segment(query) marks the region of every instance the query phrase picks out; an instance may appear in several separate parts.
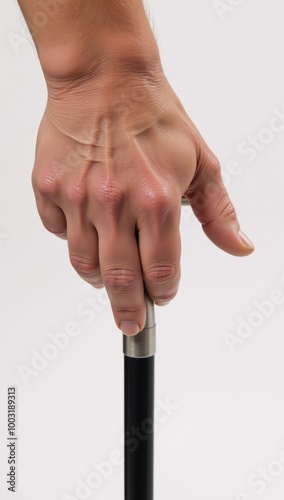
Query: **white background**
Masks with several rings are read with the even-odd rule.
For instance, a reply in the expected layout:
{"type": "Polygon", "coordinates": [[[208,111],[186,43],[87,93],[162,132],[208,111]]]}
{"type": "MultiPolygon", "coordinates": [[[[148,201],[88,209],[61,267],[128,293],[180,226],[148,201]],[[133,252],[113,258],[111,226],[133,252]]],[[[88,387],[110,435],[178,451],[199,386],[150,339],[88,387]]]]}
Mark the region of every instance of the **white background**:
{"type": "MultiPolygon", "coordinates": [[[[282,0],[252,0],[215,2],[211,0],[149,0],[149,14],[159,46],[166,75],[189,114],[221,162],[225,180],[243,229],[255,244],[256,251],[248,258],[238,258],[225,254],[206,239],[199,224],[187,209],[182,217],[182,278],[178,295],[168,307],[156,308],[157,334],[155,406],[160,407],[168,400],[175,408],[169,411],[159,410],[155,439],[155,500],[182,498],[193,500],[283,500],[284,496],[284,303],[284,248],[283,225],[284,214],[283,131],[269,132],[272,117],[284,113],[284,5],[282,0]],[[258,136],[267,143],[250,155],[243,153],[250,136],[258,136]],[[267,305],[267,313],[257,311],[257,304],[278,295],[278,304],[267,305]],[[234,175],[229,172],[231,161],[236,161],[234,175]]],[[[36,53],[25,32],[15,2],[1,4],[1,105],[0,256],[1,260],[0,417],[0,499],[6,500],[13,496],[7,492],[6,405],[7,387],[15,383],[18,393],[17,499],[22,500],[123,499],[123,464],[113,465],[108,477],[96,476],[101,485],[80,495],[76,489],[79,479],[85,483],[96,470],[92,463],[109,462],[111,453],[123,454],[123,370],[122,335],[115,325],[106,296],[80,279],[69,263],[66,242],[51,235],[42,226],[37,212],[30,180],[37,128],[45,106],[46,88],[36,53]],[[63,348],[45,347],[53,342],[49,336],[63,331],[73,321],[78,334],[63,348]],[[43,352],[55,357],[36,371],[32,365],[34,355],[43,352]],[[87,302],[92,297],[101,311],[93,313],[87,302]],[[25,377],[20,375],[21,366],[34,371],[25,377]]],[[[283,130],[284,117],[272,122],[283,130]]]]}

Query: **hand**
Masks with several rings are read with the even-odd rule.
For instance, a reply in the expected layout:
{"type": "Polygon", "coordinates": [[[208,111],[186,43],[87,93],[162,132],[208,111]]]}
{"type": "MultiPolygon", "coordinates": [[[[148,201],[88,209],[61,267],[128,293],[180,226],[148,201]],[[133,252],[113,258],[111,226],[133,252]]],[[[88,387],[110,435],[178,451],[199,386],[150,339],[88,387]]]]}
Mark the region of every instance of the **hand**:
{"type": "Polygon", "coordinates": [[[67,239],[71,263],[82,278],[95,287],[105,286],[110,300],[116,324],[126,334],[135,334],[144,327],[146,316],[144,300],[144,283],[149,295],[156,304],[162,305],[173,299],[177,292],[180,278],[180,254],[181,248],[179,230],[181,195],[186,195],[207,236],[219,247],[230,254],[241,256],[251,254],[253,245],[240,233],[235,211],[221,179],[219,163],[204,141],[169,84],[160,67],[154,67],[144,72],[136,71],[133,65],[107,68],[104,74],[92,74],[79,78],[47,81],[48,91],[48,102],[39,128],[32,181],[39,213],[44,227],[56,235],[67,239]]]}

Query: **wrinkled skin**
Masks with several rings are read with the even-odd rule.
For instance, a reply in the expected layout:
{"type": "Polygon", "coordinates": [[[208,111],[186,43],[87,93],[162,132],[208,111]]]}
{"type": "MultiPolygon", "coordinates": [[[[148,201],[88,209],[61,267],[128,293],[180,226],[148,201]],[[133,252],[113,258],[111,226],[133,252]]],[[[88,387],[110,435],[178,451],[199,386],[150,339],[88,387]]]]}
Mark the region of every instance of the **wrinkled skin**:
{"type": "Polygon", "coordinates": [[[117,326],[127,334],[134,334],[144,326],[146,315],[144,300],[144,283],[150,297],[160,306],[169,301],[177,294],[180,277],[180,254],[181,248],[179,231],[181,195],[186,195],[207,236],[219,247],[230,254],[242,256],[252,253],[253,247],[238,234],[239,226],[234,208],[223,185],[218,161],[204,141],[161,71],[150,74],[115,69],[111,75],[95,77],[90,75],[83,78],[48,82],[48,102],[39,128],[32,180],[39,214],[46,229],[58,236],[67,239],[71,264],[83,279],[95,287],[105,286],[109,297],[117,326]]]}

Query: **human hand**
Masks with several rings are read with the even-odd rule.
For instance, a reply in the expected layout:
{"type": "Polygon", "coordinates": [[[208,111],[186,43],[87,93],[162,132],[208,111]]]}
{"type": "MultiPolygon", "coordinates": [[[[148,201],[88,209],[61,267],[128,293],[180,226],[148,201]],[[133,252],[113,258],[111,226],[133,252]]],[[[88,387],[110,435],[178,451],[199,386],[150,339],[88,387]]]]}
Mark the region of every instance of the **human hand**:
{"type": "Polygon", "coordinates": [[[32,180],[38,210],[44,227],[56,235],[67,239],[71,264],[82,278],[95,287],[106,287],[117,326],[126,334],[134,334],[143,329],[146,317],[144,298],[144,284],[151,299],[160,306],[173,299],[177,292],[180,278],[180,256],[181,248],[179,231],[181,196],[187,197],[206,234],[214,244],[230,254],[244,257],[253,251],[253,245],[242,235],[235,211],[223,184],[218,161],[204,141],[169,84],[159,64],[150,64],[143,70],[133,58],[130,64],[105,63],[104,71],[97,73],[93,71],[80,77],[47,79],[48,101],[39,129],[32,180]]]}

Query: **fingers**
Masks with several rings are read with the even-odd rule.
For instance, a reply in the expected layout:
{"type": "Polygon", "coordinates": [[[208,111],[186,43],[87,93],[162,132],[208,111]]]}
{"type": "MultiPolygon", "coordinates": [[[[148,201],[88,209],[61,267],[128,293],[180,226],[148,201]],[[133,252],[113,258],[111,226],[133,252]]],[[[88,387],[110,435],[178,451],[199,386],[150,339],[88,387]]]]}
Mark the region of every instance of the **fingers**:
{"type": "Polygon", "coordinates": [[[146,310],[144,296],[144,282],[150,297],[160,306],[168,302],[176,295],[180,278],[180,254],[181,248],[179,231],[180,209],[180,193],[174,197],[171,191],[167,191],[156,186],[154,195],[142,196],[139,203],[141,207],[139,219],[135,225],[135,208],[130,209],[129,205],[124,205],[122,192],[113,188],[111,197],[98,195],[93,197],[89,208],[88,217],[92,219],[92,223],[89,227],[85,225],[79,230],[80,223],[74,224],[74,230],[68,218],[68,243],[71,263],[83,278],[93,284],[98,284],[97,277],[99,276],[108,294],[116,324],[126,335],[134,335],[143,329],[146,319],[146,310]]]}
{"type": "Polygon", "coordinates": [[[132,335],[136,334],[143,329],[146,319],[146,310],[144,298],[144,289],[139,255],[134,224],[125,222],[120,227],[116,229],[107,226],[99,228],[99,246],[100,264],[102,279],[107,291],[110,300],[115,321],[117,325],[125,334],[132,335]]]}
{"type": "Polygon", "coordinates": [[[88,221],[82,222],[83,218],[80,215],[80,210],[70,209],[70,202],[68,205],[68,211],[64,206],[64,211],[44,195],[39,192],[39,190],[35,189],[35,194],[38,211],[44,227],[55,235],[63,239],[68,239],[68,245],[70,261],[73,267],[82,278],[96,288],[101,288],[103,285],[99,266],[98,247],[98,237],[95,227],[88,221]],[[64,213],[68,214],[68,224],[64,213]]]}
{"type": "MultiPolygon", "coordinates": [[[[41,163],[44,164],[43,160],[39,161],[36,161],[32,173],[31,180],[38,211],[43,224],[46,229],[62,239],[66,239],[67,235],[67,224],[64,211],[58,206],[57,199],[59,190],[59,181],[54,168],[52,167],[40,169],[41,163]]],[[[38,142],[39,140],[39,134],[38,136],[38,142]]]]}
{"type": "Polygon", "coordinates": [[[169,301],[173,299],[177,292],[180,279],[180,262],[181,244],[179,231],[180,211],[180,197],[173,198],[173,194],[157,193],[150,203],[144,205],[144,210],[143,217],[140,218],[138,226],[139,230],[139,248],[143,273],[143,277],[148,294],[157,305],[166,305],[169,301]]]}
{"type": "Polygon", "coordinates": [[[104,286],[102,280],[100,268],[98,249],[98,237],[97,232],[93,225],[88,221],[83,223],[76,221],[76,218],[72,217],[68,221],[68,229],[67,233],[69,254],[71,264],[76,271],[80,276],[83,279],[96,288],[100,288],[104,286]]]}
{"type": "Polygon", "coordinates": [[[155,196],[143,196],[143,208],[136,227],[134,216],[130,217],[128,211],[100,209],[99,205],[91,211],[93,218],[92,222],[79,210],[64,207],[66,218],[63,211],[51,202],[43,199],[39,205],[39,210],[45,226],[55,234],[65,231],[67,226],[67,236],[70,262],[80,277],[95,287],[105,286],[109,297],[117,326],[127,335],[133,335],[142,330],[145,324],[146,312],[144,297],[144,283],[151,298],[159,305],[164,305],[176,295],[180,278],[180,240],[179,229],[180,207],[180,196],[173,197],[172,193],[156,189],[155,196]]]}
{"type": "Polygon", "coordinates": [[[202,146],[200,157],[198,160],[196,172],[194,179],[185,194],[189,200],[195,214],[201,223],[205,233],[214,244],[228,253],[237,256],[245,256],[253,252],[254,246],[240,229],[240,225],[233,205],[229,197],[222,180],[219,162],[210,150],[202,146]]]}
{"type": "Polygon", "coordinates": [[[52,202],[46,199],[38,193],[35,193],[37,207],[38,209],[39,215],[44,226],[48,231],[59,237],[63,239],[67,239],[67,224],[65,215],[61,208],[56,205],[52,202]]]}

